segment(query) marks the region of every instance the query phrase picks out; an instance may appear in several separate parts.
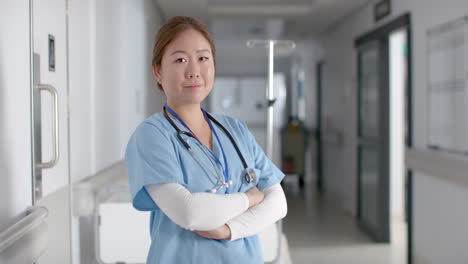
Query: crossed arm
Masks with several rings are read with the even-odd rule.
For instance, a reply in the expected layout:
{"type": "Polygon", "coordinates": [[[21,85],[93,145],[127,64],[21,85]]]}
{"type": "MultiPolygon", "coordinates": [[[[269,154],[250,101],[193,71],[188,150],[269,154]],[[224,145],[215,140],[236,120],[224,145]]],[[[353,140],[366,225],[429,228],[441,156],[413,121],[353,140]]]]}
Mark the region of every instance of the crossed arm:
{"type": "Polygon", "coordinates": [[[219,239],[234,240],[253,235],[285,216],[287,212],[286,198],[280,184],[273,185],[261,191],[254,187],[245,193],[236,193],[223,195],[207,193],[192,193],[180,184],[171,183],[169,184],[157,184],[145,186],[148,192],[154,201],[163,212],[174,222],[181,227],[194,232],[204,237],[212,239],[219,239]]]}

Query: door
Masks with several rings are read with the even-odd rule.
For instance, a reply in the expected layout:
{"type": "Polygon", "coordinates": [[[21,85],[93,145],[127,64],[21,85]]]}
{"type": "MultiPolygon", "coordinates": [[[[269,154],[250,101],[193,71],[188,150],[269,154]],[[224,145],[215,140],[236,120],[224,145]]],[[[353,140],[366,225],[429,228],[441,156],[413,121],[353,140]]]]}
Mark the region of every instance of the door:
{"type": "Polygon", "coordinates": [[[389,201],[389,112],[388,69],[388,41],[386,36],[366,42],[358,47],[358,137],[357,146],[358,168],[358,220],[361,227],[377,242],[390,242],[389,201]]]}
{"type": "Polygon", "coordinates": [[[32,71],[33,79],[33,90],[32,111],[33,125],[32,146],[34,150],[34,165],[33,172],[34,192],[33,201],[34,205],[46,207],[49,213],[46,221],[48,226],[48,245],[47,250],[36,263],[58,264],[71,263],[70,210],[69,162],[68,153],[67,60],[67,37],[66,0],[43,0],[41,1],[32,1],[32,35],[33,67],[32,71]]]}

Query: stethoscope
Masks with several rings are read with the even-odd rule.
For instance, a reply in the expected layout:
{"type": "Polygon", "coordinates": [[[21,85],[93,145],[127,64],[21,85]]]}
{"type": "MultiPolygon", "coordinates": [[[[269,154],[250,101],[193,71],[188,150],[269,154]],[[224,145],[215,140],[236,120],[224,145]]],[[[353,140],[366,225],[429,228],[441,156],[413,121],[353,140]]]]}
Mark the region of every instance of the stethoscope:
{"type": "Polygon", "coordinates": [[[229,170],[226,156],[223,148],[218,136],[211,123],[211,121],[221,128],[225,134],[226,134],[233,145],[243,165],[245,174],[244,175],[244,180],[248,183],[255,183],[257,180],[256,172],[253,168],[249,168],[239,148],[234,139],[227,129],[224,126],[208,113],[202,109],[203,114],[215,136],[221,149],[224,161],[225,167],[222,172],[221,170],[222,164],[212,151],[205,146],[193,133],[185,123],[166,103],[163,108],[164,116],[174,128],[177,132],[178,138],[195,159],[203,168],[206,172],[210,171],[212,175],[218,180],[214,188],[210,190],[212,193],[216,193],[220,189],[224,187],[227,193],[229,187],[233,184],[233,180],[229,180],[229,170]],[[197,143],[203,151],[208,157],[213,166],[218,169],[218,173],[213,173],[194,151],[187,141],[183,136],[183,135],[197,143]],[[176,124],[172,120],[167,113],[166,110],[170,112],[183,126],[187,128],[190,132],[180,130],[176,124]],[[224,177],[219,176],[224,174],[224,177]]]}

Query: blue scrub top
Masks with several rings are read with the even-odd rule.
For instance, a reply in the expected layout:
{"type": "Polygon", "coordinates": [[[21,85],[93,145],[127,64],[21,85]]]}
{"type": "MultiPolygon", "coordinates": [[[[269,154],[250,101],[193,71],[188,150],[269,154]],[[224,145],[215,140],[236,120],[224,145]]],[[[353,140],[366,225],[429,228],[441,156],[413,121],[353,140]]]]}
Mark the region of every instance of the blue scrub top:
{"type": "MultiPolygon", "coordinates": [[[[258,236],[256,235],[232,241],[206,239],[177,225],[164,214],[154,202],[143,186],[151,184],[176,183],[183,185],[191,192],[208,192],[215,186],[217,179],[205,172],[203,168],[193,157],[177,137],[177,132],[166,119],[162,113],[156,113],[139,125],[129,140],[126,151],[125,156],[130,188],[133,200],[133,205],[137,210],[146,211],[151,211],[150,224],[151,245],[147,260],[147,264],[166,263],[221,263],[226,264],[233,263],[264,263],[258,236]]],[[[244,122],[230,117],[212,114],[232,135],[250,168],[254,168],[257,174],[257,182],[248,184],[244,178],[244,167],[232,143],[220,127],[213,123],[213,129],[215,129],[226,155],[229,168],[229,177],[233,182],[227,193],[245,192],[255,185],[261,190],[278,183],[283,179],[284,175],[267,157],[246,126],[244,122]]],[[[215,168],[209,159],[192,140],[191,145],[198,155],[213,172],[215,168]]],[[[224,161],[219,144],[213,134],[213,152],[224,166],[224,161]]],[[[179,129],[187,131],[182,125],[173,119],[179,129]]],[[[227,189],[221,189],[218,194],[225,194],[227,189]]]]}

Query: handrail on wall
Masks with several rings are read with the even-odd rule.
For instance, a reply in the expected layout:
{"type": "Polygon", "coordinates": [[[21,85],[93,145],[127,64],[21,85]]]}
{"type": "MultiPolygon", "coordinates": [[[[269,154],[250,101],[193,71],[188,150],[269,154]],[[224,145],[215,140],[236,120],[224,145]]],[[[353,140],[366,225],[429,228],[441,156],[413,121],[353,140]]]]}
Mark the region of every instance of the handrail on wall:
{"type": "Polygon", "coordinates": [[[421,172],[428,175],[453,183],[468,186],[468,177],[467,173],[468,169],[468,156],[460,155],[427,149],[407,148],[405,152],[406,165],[408,169],[411,169],[417,172],[421,172]]]}
{"type": "Polygon", "coordinates": [[[105,188],[111,185],[122,184],[122,183],[127,184],[127,169],[123,160],[110,166],[87,178],[82,180],[74,185],[74,193],[73,216],[89,216],[94,213],[95,205],[95,200],[96,194],[105,188]]]}
{"type": "Polygon", "coordinates": [[[28,214],[17,222],[7,229],[0,233],[0,254],[6,249],[13,244],[42,224],[48,215],[48,210],[43,207],[34,207],[30,209],[28,214]]]}

